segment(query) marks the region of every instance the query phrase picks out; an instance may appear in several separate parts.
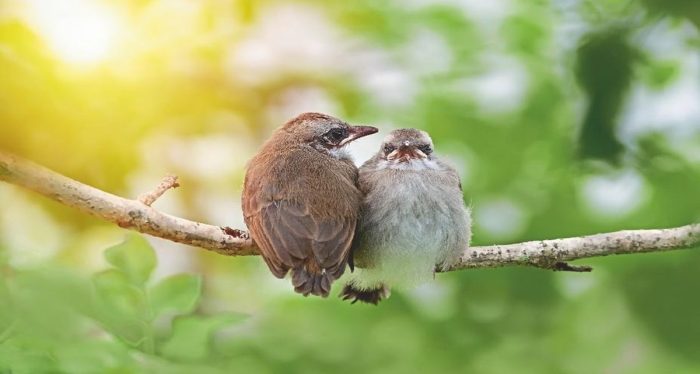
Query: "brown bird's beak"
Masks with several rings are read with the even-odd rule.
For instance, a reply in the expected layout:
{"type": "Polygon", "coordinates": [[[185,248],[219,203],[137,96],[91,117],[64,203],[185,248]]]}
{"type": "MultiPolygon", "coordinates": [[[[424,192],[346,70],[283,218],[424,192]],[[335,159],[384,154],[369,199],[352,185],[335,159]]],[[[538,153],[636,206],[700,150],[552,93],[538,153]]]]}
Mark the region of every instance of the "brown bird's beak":
{"type": "Polygon", "coordinates": [[[349,126],[349,134],[339,145],[341,146],[360,138],[369,135],[379,132],[377,128],[370,126],[349,126]]]}

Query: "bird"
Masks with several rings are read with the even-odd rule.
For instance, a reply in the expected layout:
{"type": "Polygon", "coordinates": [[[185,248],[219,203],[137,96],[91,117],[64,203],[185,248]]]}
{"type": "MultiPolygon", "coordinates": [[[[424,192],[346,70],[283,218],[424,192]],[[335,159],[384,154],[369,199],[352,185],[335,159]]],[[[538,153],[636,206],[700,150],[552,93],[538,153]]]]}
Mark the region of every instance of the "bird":
{"type": "Polygon", "coordinates": [[[359,186],[364,196],[355,239],[352,250],[352,260],[356,268],[340,293],[340,297],[353,303],[358,301],[375,305],[388,297],[392,286],[410,287],[433,279],[436,270],[446,270],[459,261],[460,256],[468,249],[471,236],[471,224],[470,209],[465,206],[460,178],[456,170],[435,155],[433,142],[428,133],[415,129],[396,129],[386,136],[379,151],[359,168],[359,186]]]}
{"type": "Polygon", "coordinates": [[[304,295],[328,296],[332,283],[344,273],[346,267],[359,213],[362,196],[357,185],[358,171],[345,148],[352,141],[377,132],[377,128],[370,126],[351,126],[339,119],[325,114],[309,112],[298,115],[278,128],[250,161],[247,168],[242,195],[242,208],[246,225],[264,260],[273,275],[281,279],[291,272],[291,281],[295,291],[304,295]]]}

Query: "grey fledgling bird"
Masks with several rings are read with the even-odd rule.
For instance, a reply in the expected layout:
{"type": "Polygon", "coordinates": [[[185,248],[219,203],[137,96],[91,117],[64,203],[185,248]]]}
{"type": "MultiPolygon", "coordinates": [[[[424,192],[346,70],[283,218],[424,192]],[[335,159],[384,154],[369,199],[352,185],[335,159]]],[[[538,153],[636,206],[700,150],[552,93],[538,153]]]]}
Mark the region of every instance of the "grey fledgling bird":
{"type": "Polygon", "coordinates": [[[361,167],[359,173],[359,186],[365,196],[352,255],[357,268],[339,296],[344,299],[375,304],[387,297],[391,286],[411,286],[433,279],[436,268],[446,269],[456,262],[464,251],[468,249],[471,234],[469,209],[464,205],[460,180],[456,171],[435,156],[431,139],[426,132],[414,129],[400,129],[392,132],[386,137],[379,152],[361,167]]]}
{"type": "Polygon", "coordinates": [[[339,119],[321,113],[304,113],[291,120],[277,130],[250,162],[245,178],[242,203],[245,222],[271,272],[278,278],[282,278],[291,270],[293,284],[295,291],[306,296],[310,294],[326,297],[330,290],[332,282],[343,274],[346,266],[359,212],[362,196],[357,186],[358,170],[344,150],[346,145],[356,139],[377,132],[377,128],[366,126],[351,126],[339,119]]]}

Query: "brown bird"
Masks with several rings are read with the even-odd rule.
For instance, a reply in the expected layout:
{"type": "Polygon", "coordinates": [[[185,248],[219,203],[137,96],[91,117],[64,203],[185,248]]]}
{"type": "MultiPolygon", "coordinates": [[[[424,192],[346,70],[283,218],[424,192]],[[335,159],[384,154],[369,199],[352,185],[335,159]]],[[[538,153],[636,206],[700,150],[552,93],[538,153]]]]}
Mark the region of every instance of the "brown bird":
{"type": "Polygon", "coordinates": [[[291,120],[275,131],[259,152],[250,162],[245,178],[242,203],[245,222],[272,274],[281,279],[291,270],[293,284],[295,291],[306,296],[310,294],[326,297],[330,291],[331,283],[342,275],[346,266],[363,196],[357,186],[358,170],[344,149],[347,144],[361,137],[378,132],[376,128],[368,126],[350,126],[342,120],[321,113],[304,113],[291,120]]]}

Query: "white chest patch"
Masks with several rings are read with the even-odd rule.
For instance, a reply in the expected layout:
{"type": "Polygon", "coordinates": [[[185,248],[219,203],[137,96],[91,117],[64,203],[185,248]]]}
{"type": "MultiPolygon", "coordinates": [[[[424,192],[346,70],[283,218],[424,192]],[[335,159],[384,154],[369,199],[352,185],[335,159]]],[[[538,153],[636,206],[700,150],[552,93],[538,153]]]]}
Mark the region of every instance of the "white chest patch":
{"type": "Polygon", "coordinates": [[[340,147],[342,148],[335,148],[331,149],[328,151],[331,156],[337,159],[343,160],[344,159],[351,159],[351,156],[345,147],[340,147]]]}

